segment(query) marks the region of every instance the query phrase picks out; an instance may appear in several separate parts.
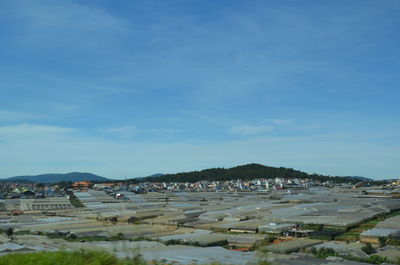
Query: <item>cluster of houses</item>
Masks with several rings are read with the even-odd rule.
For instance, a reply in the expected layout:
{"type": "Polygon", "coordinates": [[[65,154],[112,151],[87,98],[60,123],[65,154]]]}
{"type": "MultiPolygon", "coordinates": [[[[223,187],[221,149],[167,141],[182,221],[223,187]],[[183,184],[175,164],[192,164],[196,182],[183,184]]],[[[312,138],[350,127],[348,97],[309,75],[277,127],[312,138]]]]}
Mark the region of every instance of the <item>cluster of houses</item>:
{"type": "Polygon", "coordinates": [[[66,192],[62,189],[55,186],[49,186],[33,184],[9,183],[5,183],[0,188],[0,199],[4,200],[5,199],[39,199],[49,197],[64,197],[66,192]]]}
{"type": "MultiPolygon", "coordinates": [[[[365,187],[365,183],[361,182],[355,185],[347,184],[336,184],[330,181],[325,182],[309,179],[287,178],[255,178],[252,180],[241,180],[241,179],[226,181],[200,181],[192,183],[188,182],[147,182],[136,184],[130,184],[127,182],[93,183],[87,180],[74,182],[66,191],[71,192],[74,190],[87,191],[90,187],[98,190],[129,191],[140,194],[158,191],[187,191],[194,192],[198,191],[233,192],[267,192],[273,190],[278,190],[296,188],[306,188],[316,186],[326,186],[331,187],[335,185],[349,186],[355,188],[365,187]]],[[[33,183],[0,183],[0,199],[32,198],[59,197],[65,196],[64,188],[49,184],[46,185],[33,183]]],[[[395,180],[386,186],[395,187],[400,186],[400,180],[395,180]]]]}
{"type": "MultiPolygon", "coordinates": [[[[148,182],[137,184],[132,184],[126,187],[127,189],[136,193],[144,193],[154,191],[166,190],[171,191],[189,191],[193,192],[198,191],[213,191],[217,192],[221,191],[232,192],[238,191],[259,192],[266,192],[270,190],[279,190],[296,187],[325,186],[331,185],[334,183],[299,179],[295,178],[291,179],[287,178],[274,178],[270,179],[258,178],[254,178],[256,179],[244,181],[246,180],[216,181],[200,181],[192,183],[188,182],[164,182],[152,183],[148,182]]],[[[114,188],[116,187],[106,186],[102,184],[96,184],[95,187],[102,189],[107,189],[114,188]]],[[[120,185],[119,188],[124,187],[120,185]]]]}

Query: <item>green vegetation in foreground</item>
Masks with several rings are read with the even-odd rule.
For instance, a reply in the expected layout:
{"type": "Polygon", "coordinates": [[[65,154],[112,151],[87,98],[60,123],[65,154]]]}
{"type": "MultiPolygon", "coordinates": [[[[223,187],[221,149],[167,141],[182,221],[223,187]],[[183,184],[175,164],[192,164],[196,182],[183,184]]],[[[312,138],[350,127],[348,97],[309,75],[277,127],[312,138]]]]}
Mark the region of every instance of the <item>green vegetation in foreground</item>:
{"type": "Polygon", "coordinates": [[[83,203],[74,195],[72,194],[70,195],[69,196],[69,200],[71,204],[75,207],[84,207],[83,203]]]}
{"type": "Polygon", "coordinates": [[[0,265],[51,265],[57,264],[58,265],[143,265],[148,264],[139,256],[134,258],[126,259],[119,259],[115,256],[106,252],[94,251],[76,251],[72,252],[60,251],[55,252],[41,252],[25,254],[11,254],[0,257],[0,265]]]}
{"type": "MultiPolygon", "coordinates": [[[[114,255],[106,252],[94,251],[83,251],[77,251],[69,252],[65,251],[47,252],[40,252],[25,254],[11,254],[3,256],[0,256],[0,265],[56,265],[54,264],[61,265],[145,265],[149,264],[158,265],[168,264],[164,262],[157,262],[153,261],[150,263],[146,262],[140,255],[137,255],[133,258],[119,259],[114,255]]],[[[260,260],[259,265],[270,265],[270,263],[266,261],[265,258],[260,260]]],[[[219,263],[212,263],[206,265],[223,265],[219,263]]]]}

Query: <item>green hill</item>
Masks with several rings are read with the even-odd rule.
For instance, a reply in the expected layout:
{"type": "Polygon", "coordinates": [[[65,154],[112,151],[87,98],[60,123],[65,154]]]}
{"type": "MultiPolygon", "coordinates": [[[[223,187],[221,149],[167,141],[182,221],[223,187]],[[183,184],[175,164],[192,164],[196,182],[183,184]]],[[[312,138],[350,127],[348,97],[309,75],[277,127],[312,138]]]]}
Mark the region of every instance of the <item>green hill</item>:
{"type": "Polygon", "coordinates": [[[271,167],[253,163],[254,164],[250,164],[228,168],[214,168],[197,171],[185,172],[173,174],[167,174],[160,176],[153,176],[137,179],[131,179],[130,182],[194,182],[206,180],[211,181],[226,181],[238,179],[247,180],[258,178],[264,178],[268,179],[273,178],[289,178],[310,179],[318,181],[325,181],[329,180],[337,182],[355,182],[354,179],[343,177],[334,177],[315,174],[310,174],[290,168],[278,167],[271,167]]]}

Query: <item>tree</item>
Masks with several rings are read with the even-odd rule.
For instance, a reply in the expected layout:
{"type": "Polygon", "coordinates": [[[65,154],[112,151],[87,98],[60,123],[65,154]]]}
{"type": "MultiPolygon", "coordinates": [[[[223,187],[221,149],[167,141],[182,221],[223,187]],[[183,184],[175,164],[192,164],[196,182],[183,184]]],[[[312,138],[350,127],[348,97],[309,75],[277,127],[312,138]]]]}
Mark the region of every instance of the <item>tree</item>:
{"type": "Polygon", "coordinates": [[[13,228],[9,227],[6,231],[6,235],[9,237],[12,237],[14,233],[14,232],[13,228]]]}
{"type": "Polygon", "coordinates": [[[114,238],[116,239],[114,240],[124,240],[125,238],[123,234],[123,233],[120,232],[116,234],[114,238]]]}
{"type": "Polygon", "coordinates": [[[386,246],[387,241],[385,237],[380,237],[378,238],[380,247],[382,247],[386,246]]]}
{"type": "Polygon", "coordinates": [[[68,238],[74,240],[78,238],[76,234],[70,233],[68,236],[68,238]]]}
{"type": "Polygon", "coordinates": [[[366,243],[366,245],[365,246],[361,248],[364,253],[365,251],[365,253],[370,255],[371,254],[375,253],[375,249],[372,247],[371,243],[366,243]]]}
{"type": "Polygon", "coordinates": [[[72,183],[71,181],[67,181],[63,180],[55,184],[56,185],[61,189],[63,189],[64,190],[72,187],[72,183]]]}
{"type": "Polygon", "coordinates": [[[322,247],[317,250],[316,248],[312,248],[311,251],[314,256],[318,258],[324,259],[330,256],[337,256],[337,254],[332,248],[328,248],[322,247]]]}
{"type": "Polygon", "coordinates": [[[36,189],[39,190],[43,191],[45,186],[43,183],[39,183],[37,184],[36,185],[36,189]]]}

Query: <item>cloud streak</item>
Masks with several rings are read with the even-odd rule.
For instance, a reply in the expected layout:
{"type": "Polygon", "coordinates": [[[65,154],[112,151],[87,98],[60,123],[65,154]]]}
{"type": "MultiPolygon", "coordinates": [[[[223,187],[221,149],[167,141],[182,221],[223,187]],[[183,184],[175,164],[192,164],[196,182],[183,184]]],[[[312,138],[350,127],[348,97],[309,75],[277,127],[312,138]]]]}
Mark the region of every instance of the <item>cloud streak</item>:
{"type": "Polygon", "coordinates": [[[382,177],[380,168],[385,167],[388,173],[384,177],[394,177],[399,169],[394,160],[400,155],[398,146],[385,146],[357,141],[338,139],[334,136],[304,137],[254,137],[243,140],[235,140],[216,143],[190,143],[162,141],[150,142],[102,138],[101,134],[89,134],[77,129],[36,124],[23,124],[12,126],[0,126],[0,160],[2,164],[2,176],[7,177],[22,174],[32,174],[48,172],[89,171],[111,177],[119,178],[133,176],[143,176],[160,171],[166,173],[220,166],[233,166],[246,163],[256,162],[274,166],[283,166],[292,167],[307,171],[335,175],[362,175],[372,177],[382,177]],[[373,165],[365,165],[364,161],[375,161],[373,165]],[[342,168],[336,165],[347,165],[342,168]],[[354,153],[358,154],[356,159],[354,153]]]}
{"type": "Polygon", "coordinates": [[[301,169],[331,174],[378,175],[380,171],[393,177],[398,167],[394,157],[398,156],[400,122],[399,93],[399,6],[396,0],[379,3],[373,0],[345,2],[318,3],[312,0],[288,4],[281,1],[199,1],[195,4],[184,1],[123,1],[116,6],[108,1],[42,0],[0,1],[0,157],[1,168],[6,175],[80,169],[113,176],[198,169],[213,166],[227,166],[252,162],[295,167],[301,169]]]}
{"type": "Polygon", "coordinates": [[[262,134],[268,132],[269,132],[275,129],[275,127],[266,125],[250,125],[246,124],[244,125],[236,126],[231,128],[230,130],[232,133],[236,133],[244,135],[253,135],[262,134]]]}
{"type": "Polygon", "coordinates": [[[43,48],[65,46],[72,44],[76,47],[86,50],[100,45],[97,40],[101,39],[105,43],[112,44],[118,38],[127,33],[128,29],[122,20],[93,5],[83,5],[74,1],[62,0],[57,2],[44,0],[38,1],[19,1],[9,5],[9,17],[17,17],[22,18],[23,23],[20,28],[23,29],[23,36],[21,39],[21,44],[26,45],[33,45],[37,48],[45,44],[43,48]]]}
{"type": "Polygon", "coordinates": [[[31,137],[37,137],[53,135],[62,135],[70,133],[76,131],[75,129],[64,127],[54,126],[35,124],[18,124],[20,125],[0,126],[0,136],[6,138],[14,138],[22,139],[26,136],[28,140],[31,137]]]}
{"type": "Polygon", "coordinates": [[[15,111],[8,110],[4,110],[0,109],[0,122],[22,122],[26,121],[39,120],[47,118],[48,116],[46,115],[31,113],[15,111]]]}

